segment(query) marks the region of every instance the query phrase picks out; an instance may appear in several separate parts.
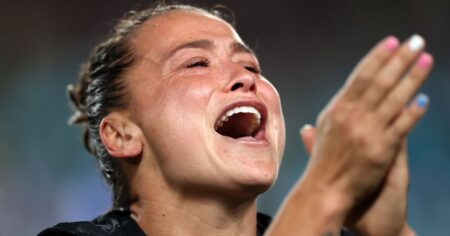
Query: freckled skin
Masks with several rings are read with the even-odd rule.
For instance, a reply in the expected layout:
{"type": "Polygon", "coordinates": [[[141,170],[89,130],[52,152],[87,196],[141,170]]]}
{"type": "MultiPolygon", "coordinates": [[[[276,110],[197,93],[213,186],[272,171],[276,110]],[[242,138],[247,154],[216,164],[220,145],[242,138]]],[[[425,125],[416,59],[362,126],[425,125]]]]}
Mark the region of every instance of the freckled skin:
{"type": "MultiPolygon", "coordinates": [[[[127,85],[133,110],[131,117],[141,128],[146,140],[141,166],[136,175],[140,178],[150,179],[167,189],[176,192],[189,186],[190,191],[214,192],[231,196],[255,197],[269,187],[275,180],[284,148],[285,138],[284,122],[278,94],[273,86],[259,74],[245,69],[248,64],[258,68],[257,59],[251,53],[233,52],[230,48],[231,43],[242,41],[232,27],[219,19],[198,13],[186,12],[173,12],[155,18],[143,24],[131,39],[133,50],[138,55],[139,63],[129,72],[127,85]],[[251,145],[227,139],[215,132],[214,125],[222,110],[231,103],[250,99],[262,102],[269,112],[266,127],[266,135],[269,145],[251,145]],[[182,44],[194,40],[209,40],[213,42],[213,48],[189,48],[178,51],[169,58],[165,57],[171,50],[182,44]],[[209,66],[187,68],[184,63],[203,57],[209,61],[209,66]],[[247,86],[253,84],[256,89],[252,92],[243,88],[231,92],[231,84],[243,81],[247,86]],[[150,37],[155,34],[162,37],[150,37]]],[[[147,190],[139,189],[141,193],[147,190]]]]}

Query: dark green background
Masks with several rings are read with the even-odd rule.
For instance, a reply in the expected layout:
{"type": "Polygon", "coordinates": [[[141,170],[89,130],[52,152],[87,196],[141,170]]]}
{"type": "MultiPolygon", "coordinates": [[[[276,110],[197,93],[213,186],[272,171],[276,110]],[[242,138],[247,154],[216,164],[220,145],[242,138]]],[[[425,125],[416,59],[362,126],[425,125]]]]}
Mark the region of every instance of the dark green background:
{"type": "MultiPolygon", "coordinates": [[[[307,159],[298,137],[298,129],[305,123],[312,123],[319,112],[340,86],[358,60],[380,39],[391,34],[404,39],[417,32],[428,40],[429,50],[436,58],[435,69],[422,91],[431,97],[430,110],[409,138],[411,175],[409,220],[419,235],[447,235],[450,230],[450,95],[449,61],[450,51],[450,0],[373,1],[344,0],[328,1],[315,0],[305,1],[186,1],[202,6],[222,3],[233,9],[237,19],[237,28],[243,38],[256,50],[263,68],[263,74],[273,82],[281,94],[287,127],[287,146],[278,181],[274,187],[258,201],[261,211],[273,214],[287,192],[301,174],[307,159]]],[[[93,160],[82,148],[80,129],[66,125],[70,110],[65,93],[65,85],[76,80],[79,63],[86,58],[91,48],[105,35],[115,18],[119,17],[128,9],[149,3],[142,1],[106,1],[94,0],[72,1],[50,0],[33,1],[17,0],[1,0],[0,8],[0,235],[33,235],[41,229],[59,221],[89,219],[106,210],[110,206],[108,190],[102,181],[93,160]]]]}

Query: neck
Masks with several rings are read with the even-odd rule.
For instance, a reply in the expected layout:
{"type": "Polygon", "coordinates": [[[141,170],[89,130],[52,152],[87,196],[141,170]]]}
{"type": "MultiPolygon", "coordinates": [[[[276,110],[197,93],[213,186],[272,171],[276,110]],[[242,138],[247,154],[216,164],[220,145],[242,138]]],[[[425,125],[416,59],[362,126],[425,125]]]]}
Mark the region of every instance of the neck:
{"type": "Polygon", "coordinates": [[[229,197],[219,196],[206,196],[202,194],[193,195],[179,194],[175,197],[163,193],[164,191],[159,192],[155,191],[154,195],[149,197],[143,196],[138,196],[135,202],[132,203],[131,208],[132,216],[146,235],[196,235],[200,236],[205,235],[256,235],[256,198],[242,199],[231,201],[229,197]]]}

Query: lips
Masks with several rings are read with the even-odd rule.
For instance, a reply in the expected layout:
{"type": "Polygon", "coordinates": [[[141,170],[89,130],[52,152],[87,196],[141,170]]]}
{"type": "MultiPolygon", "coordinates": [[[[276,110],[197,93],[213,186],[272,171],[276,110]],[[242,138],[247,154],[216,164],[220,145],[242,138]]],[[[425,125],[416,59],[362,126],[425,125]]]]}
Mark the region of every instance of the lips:
{"type": "Polygon", "coordinates": [[[227,106],[222,112],[216,120],[214,127],[215,131],[221,135],[231,138],[250,141],[265,140],[265,125],[267,118],[267,109],[262,103],[255,101],[240,101],[227,106]]]}

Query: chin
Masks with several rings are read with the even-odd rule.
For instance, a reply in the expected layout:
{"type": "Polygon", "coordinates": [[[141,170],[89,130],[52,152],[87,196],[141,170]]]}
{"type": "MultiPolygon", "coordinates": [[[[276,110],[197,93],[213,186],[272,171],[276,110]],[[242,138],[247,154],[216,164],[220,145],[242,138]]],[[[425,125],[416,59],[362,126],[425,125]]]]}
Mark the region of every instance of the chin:
{"type": "Polygon", "coordinates": [[[228,137],[219,137],[219,142],[215,142],[212,158],[216,162],[217,172],[223,180],[229,179],[226,182],[232,186],[233,192],[242,195],[255,197],[260,194],[268,190],[276,180],[281,159],[277,154],[276,148],[269,142],[254,142],[246,140],[233,139],[228,137]]]}
{"type": "Polygon", "coordinates": [[[245,170],[242,170],[241,174],[235,178],[236,187],[239,192],[245,195],[256,196],[262,193],[267,191],[272,185],[275,181],[277,177],[277,172],[278,168],[271,167],[273,168],[245,168],[245,170]]]}

